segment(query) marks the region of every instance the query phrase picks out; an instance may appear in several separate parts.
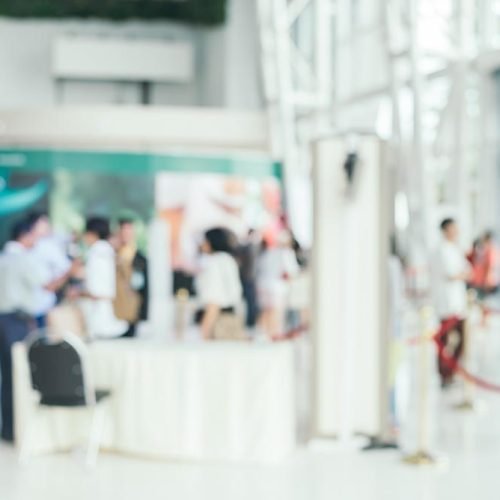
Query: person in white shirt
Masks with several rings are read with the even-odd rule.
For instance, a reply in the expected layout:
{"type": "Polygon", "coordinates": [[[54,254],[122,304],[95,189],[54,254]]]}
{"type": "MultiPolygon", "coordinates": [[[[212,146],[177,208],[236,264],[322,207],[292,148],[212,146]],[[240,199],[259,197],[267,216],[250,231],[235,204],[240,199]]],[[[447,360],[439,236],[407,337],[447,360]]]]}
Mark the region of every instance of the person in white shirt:
{"type": "Polygon", "coordinates": [[[257,285],[259,304],[261,310],[260,325],[267,334],[272,337],[279,337],[285,335],[285,313],[288,303],[291,281],[299,275],[300,269],[295,253],[292,247],[293,242],[289,231],[283,230],[279,236],[277,247],[264,249],[259,259],[257,267],[257,285]]]}
{"type": "Polygon", "coordinates": [[[229,231],[221,228],[215,228],[206,232],[201,248],[204,254],[202,264],[202,268],[196,280],[196,288],[199,300],[202,308],[200,316],[200,328],[204,339],[212,338],[217,320],[222,315],[236,315],[236,311],[242,300],[242,289],[237,262],[233,256],[233,248],[229,231]]]}
{"type": "MultiPolygon", "coordinates": [[[[459,322],[455,330],[459,338],[451,346],[450,335],[444,335],[441,340],[443,346],[449,348],[454,359],[458,360],[461,356],[463,348],[463,334],[464,322],[467,312],[467,292],[466,283],[470,274],[470,269],[464,253],[458,244],[459,234],[458,227],[454,219],[448,218],[441,223],[442,240],[433,259],[434,294],[436,310],[443,326],[456,318],[459,322]]],[[[447,386],[452,381],[453,373],[449,366],[439,358],[439,368],[443,386],[447,386]]]]}
{"type": "Polygon", "coordinates": [[[117,318],[114,312],[113,303],[116,293],[116,257],[114,249],[107,240],[110,236],[110,227],[108,219],[97,217],[87,219],[84,239],[88,249],[84,272],[84,289],[80,294],[81,298],[80,305],[84,316],[87,332],[91,338],[114,338],[122,336],[128,329],[128,323],[117,318]]]}
{"type": "Polygon", "coordinates": [[[31,224],[27,221],[21,221],[14,226],[11,240],[6,244],[3,252],[0,256],[0,354],[2,423],[1,436],[3,440],[11,442],[14,438],[12,379],[12,364],[11,349],[13,344],[24,340],[31,330],[35,328],[34,316],[37,291],[43,286],[53,290],[53,285],[47,282],[43,272],[37,265],[30,252],[36,240],[31,224]]]}
{"type": "MultiPolygon", "coordinates": [[[[48,281],[59,281],[59,289],[66,283],[70,276],[72,265],[62,246],[57,240],[52,231],[50,221],[47,214],[43,212],[37,212],[30,215],[27,219],[32,223],[34,233],[37,240],[35,245],[31,252],[38,265],[46,276],[48,281]]],[[[39,327],[45,327],[47,314],[56,305],[57,301],[56,291],[50,291],[44,288],[40,288],[37,293],[35,304],[35,317],[39,327]]]]}

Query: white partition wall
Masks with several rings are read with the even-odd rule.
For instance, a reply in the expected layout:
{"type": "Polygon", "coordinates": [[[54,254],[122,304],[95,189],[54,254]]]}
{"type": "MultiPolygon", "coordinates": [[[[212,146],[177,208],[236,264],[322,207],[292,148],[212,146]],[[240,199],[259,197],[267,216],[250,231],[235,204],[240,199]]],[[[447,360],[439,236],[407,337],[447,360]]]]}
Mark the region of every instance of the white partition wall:
{"type": "Polygon", "coordinates": [[[354,179],[354,190],[345,189],[347,184],[344,163],[349,150],[344,138],[324,138],[315,143],[314,175],[315,221],[313,323],[315,339],[315,378],[314,382],[315,404],[315,434],[319,437],[337,437],[345,441],[358,433],[382,435],[387,404],[386,349],[387,343],[387,256],[389,244],[387,198],[384,194],[386,183],[384,179],[383,145],[376,137],[364,137],[358,140],[355,147],[359,160],[354,179]]]}

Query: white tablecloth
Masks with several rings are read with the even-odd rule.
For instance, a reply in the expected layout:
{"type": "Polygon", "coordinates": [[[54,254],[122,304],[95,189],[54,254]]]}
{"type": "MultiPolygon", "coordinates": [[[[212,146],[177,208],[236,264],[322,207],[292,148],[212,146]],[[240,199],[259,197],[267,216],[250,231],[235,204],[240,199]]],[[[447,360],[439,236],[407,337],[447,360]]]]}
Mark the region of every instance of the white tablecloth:
{"type": "MultiPolygon", "coordinates": [[[[103,445],[105,449],[148,457],[187,460],[217,460],[278,461],[294,450],[296,444],[296,424],[294,358],[294,346],[290,343],[268,344],[232,343],[162,343],[150,341],[124,339],[96,342],[89,347],[97,387],[111,389],[113,396],[106,405],[106,425],[103,445]]],[[[69,409],[45,409],[35,414],[24,345],[18,343],[14,348],[15,415],[17,438],[22,438],[28,418],[39,418],[39,432],[31,448],[34,453],[67,449],[85,441],[90,420],[88,411],[69,409]]]]}

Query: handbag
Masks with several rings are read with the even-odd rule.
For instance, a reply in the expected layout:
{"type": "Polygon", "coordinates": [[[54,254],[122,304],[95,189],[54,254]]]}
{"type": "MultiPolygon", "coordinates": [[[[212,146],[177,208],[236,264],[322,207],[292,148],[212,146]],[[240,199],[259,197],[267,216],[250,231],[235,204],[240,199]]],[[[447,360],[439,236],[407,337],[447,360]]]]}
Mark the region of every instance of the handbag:
{"type": "Polygon", "coordinates": [[[116,294],[113,300],[113,308],[116,318],[127,322],[133,324],[138,321],[141,304],[141,296],[133,289],[131,285],[133,270],[132,265],[122,260],[117,259],[116,266],[116,294]]]}
{"type": "Polygon", "coordinates": [[[213,335],[214,340],[237,340],[239,341],[247,339],[242,318],[238,314],[234,313],[221,313],[214,324],[213,335]]]}

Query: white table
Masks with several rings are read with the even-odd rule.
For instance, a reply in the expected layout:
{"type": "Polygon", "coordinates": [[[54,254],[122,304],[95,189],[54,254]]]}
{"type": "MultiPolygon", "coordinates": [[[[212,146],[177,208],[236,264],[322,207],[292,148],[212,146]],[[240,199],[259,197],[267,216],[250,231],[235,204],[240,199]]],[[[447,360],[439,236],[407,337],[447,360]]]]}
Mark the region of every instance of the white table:
{"type": "MultiPolygon", "coordinates": [[[[263,344],[239,343],[162,343],[153,341],[122,339],[96,342],[89,346],[95,381],[98,387],[111,389],[113,394],[106,408],[107,419],[103,442],[104,449],[147,457],[167,459],[225,461],[230,460],[262,462],[277,461],[291,453],[296,445],[296,423],[294,343],[263,344]]],[[[27,419],[36,415],[40,431],[32,447],[34,453],[65,450],[85,441],[89,423],[89,413],[81,410],[51,409],[34,414],[26,354],[23,344],[16,344],[14,348],[15,417],[17,437],[22,438],[27,419]]]]}

